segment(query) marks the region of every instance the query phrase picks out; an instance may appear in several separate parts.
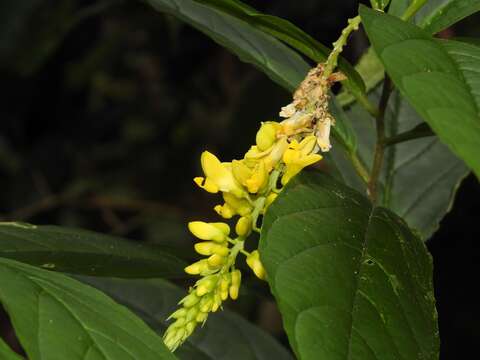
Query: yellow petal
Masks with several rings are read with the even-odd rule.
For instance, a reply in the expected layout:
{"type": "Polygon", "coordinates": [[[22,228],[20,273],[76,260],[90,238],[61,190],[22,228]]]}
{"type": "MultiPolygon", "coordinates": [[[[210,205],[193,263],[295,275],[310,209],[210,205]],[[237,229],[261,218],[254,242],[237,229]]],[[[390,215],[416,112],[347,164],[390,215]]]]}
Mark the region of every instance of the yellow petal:
{"type": "Polygon", "coordinates": [[[260,151],[264,151],[268,149],[275,143],[277,139],[276,134],[280,124],[273,122],[266,122],[261,125],[259,130],[256,135],[256,142],[257,146],[260,151]]]}
{"type": "Polygon", "coordinates": [[[188,224],[189,229],[193,235],[202,240],[211,240],[219,242],[222,242],[226,240],[227,236],[224,231],[224,229],[220,229],[212,224],[200,221],[193,221],[188,224]]]}
{"type": "Polygon", "coordinates": [[[219,191],[218,186],[207,178],[208,179],[206,179],[202,177],[195,177],[193,180],[198,186],[202,188],[208,192],[212,193],[216,193],[219,191]]]}
{"type": "Polygon", "coordinates": [[[201,156],[201,162],[202,168],[206,176],[207,180],[213,183],[217,186],[220,191],[227,192],[231,192],[241,197],[244,191],[235,179],[231,170],[228,163],[221,163],[218,158],[214,155],[207,151],[204,151],[201,156]]]}
{"type": "Polygon", "coordinates": [[[259,160],[250,178],[247,179],[244,184],[247,188],[250,193],[254,194],[258,192],[261,188],[265,186],[268,180],[268,174],[266,170],[264,162],[261,160],[259,160]]]}
{"type": "Polygon", "coordinates": [[[249,235],[251,231],[252,227],[252,220],[250,216],[244,216],[239,219],[236,224],[235,230],[238,236],[244,237],[249,235]]]}
{"type": "Polygon", "coordinates": [[[247,258],[246,261],[248,265],[254,272],[257,277],[263,280],[265,279],[266,275],[265,270],[262,263],[261,263],[259,254],[258,250],[254,250],[247,258]]]}

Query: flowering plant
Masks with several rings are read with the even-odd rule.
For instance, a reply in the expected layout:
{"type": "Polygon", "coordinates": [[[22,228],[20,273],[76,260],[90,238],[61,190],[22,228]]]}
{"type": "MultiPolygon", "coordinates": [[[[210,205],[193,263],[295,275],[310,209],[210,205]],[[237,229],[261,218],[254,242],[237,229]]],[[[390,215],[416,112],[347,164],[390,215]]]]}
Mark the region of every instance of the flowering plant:
{"type": "MultiPolygon", "coordinates": [[[[0,299],[26,355],[32,360],[53,359],[265,359],[437,359],[439,355],[439,335],[432,277],[432,260],[424,243],[434,233],[448,209],[460,181],[470,172],[480,175],[477,147],[480,137],[480,46],[472,39],[440,39],[434,35],[480,9],[478,0],[370,0],[370,8],[361,4],[358,15],[348,20],[331,50],[285,19],[261,13],[238,0],[145,0],[156,9],[187,22],[256,67],[294,95],[290,103],[276,110],[277,118],[259,122],[255,139],[242,155],[232,160],[205,150],[199,158],[203,174],[193,179],[194,184],[221,201],[211,209],[219,221],[191,220],[186,227],[195,239],[194,250],[202,257],[187,265],[178,253],[87,231],[14,222],[0,222],[0,299]],[[290,352],[260,329],[225,309],[228,299],[238,300],[246,287],[241,280],[250,276],[267,284],[281,314],[290,352]],[[364,28],[370,46],[354,66],[341,55],[358,28],[364,28]],[[182,277],[188,274],[187,291],[181,290],[166,280],[182,277]],[[301,55],[313,61],[309,65],[301,55]]],[[[22,358],[0,337],[0,359],[17,360],[22,358]]]]}

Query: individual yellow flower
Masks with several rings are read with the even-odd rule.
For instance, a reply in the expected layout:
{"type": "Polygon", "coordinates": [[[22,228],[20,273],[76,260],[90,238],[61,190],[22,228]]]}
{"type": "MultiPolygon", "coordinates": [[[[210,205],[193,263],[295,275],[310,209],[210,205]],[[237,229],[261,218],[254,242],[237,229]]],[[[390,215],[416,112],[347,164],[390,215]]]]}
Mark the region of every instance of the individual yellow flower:
{"type": "Polygon", "coordinates": [[[257,146],[252,146],[246,154],[244,160],[248,163],[254,163],[259,160],[263,160],[264,162],[266,171],[269,172],[280,162],[285,151],[288,148],[289,144],[286,137],[282,137],[276,141],[272,147],[265,151],[260,151],[257,146]]]}
{"type": "Polygon", "coordinates": [[[239,197],[243,197],[244,191],[239,183],[235,179],[232,172],[230,163],[223,163],[214,155],[208,151],[204,151],[201,156],[201,163],[205,178],[201,177],[196,177],[194,181],[197,185],[203,188],[207,191],[213,193],[220,191],[225,192],[229,192],[239,197]]]}
{"type": "Polygon", "coordinates": [[[234,160],[232,163],[232,171],[236,180],[238,181],[247,188],[248,192],[254,194],[258,192],[267,184],[268,180],[268,173],[262,160],[260,160],[253,162],[252,167],[247,166],[247,163],[243,160],[234,160]]]}
{"type": "Polygon", "coordinates": [[[250,216],[243,216],[237,221],[236,225],[235,230],[238,236],[243,237],[245,237],[249,235],[252,229],[252,220],[250,216]]]}
{"type": "Polygon", "coordinates": [[[283,160],[286,166],[286,170],[282,178],[282,184],[285,185],[297,174],[305,167],[315,163],[321,159],[322,159],[322,155],[311,153],[315,148],[317,139],[312,135],[305,138],[299,143],[295,140],[290,143],[290,147],[285,152],[283,156],[283,160]]]}
{"type": "Polygon", "coordinates": [[[260,259],[260,255],[257,249],[248,256],[246,260],[247,264],[253,271],[257,277],[263,280],[266,278],[266,273],[262,263],[261,263],[260,259]]]}
{"type": "Polygon", "coordinates": [[[192,234],[198,238],[202,240],[212,240],[218,242],[224,242],[227,238],[230,232],[230,229],[228,225],[224,223],[208,223],[200,221],[192,221],[194,222],[189,222],[188,227],[192,234]]]}
{"type": "Polygon", "coordinates": [[[277,138],[277,132],[280,126],[278,122],[266,122],[261,125],[259,130],[256,135],[256,142],[257,146],[260,151],[264,151],[268,149],[276,142],[277,138]]]}
{"type": "Polygon", "coordinates": [[[223,198],[225,202],[224,205],[219,205],[215,206],[214,210],[221,216],[227,219],[231,218],[235,215],[245,216],[251,213],[253,209],[252,205],[245,199],[239,198],[229,193],[223,193],[223,198]]]}

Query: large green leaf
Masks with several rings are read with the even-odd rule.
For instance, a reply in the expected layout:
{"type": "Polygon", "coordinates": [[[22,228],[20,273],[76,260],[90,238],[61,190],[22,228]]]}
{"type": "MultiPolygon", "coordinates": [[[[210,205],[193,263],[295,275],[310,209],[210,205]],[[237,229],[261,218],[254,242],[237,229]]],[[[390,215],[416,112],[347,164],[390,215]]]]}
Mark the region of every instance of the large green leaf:
{"type": "Polygon", "coordinates": [[[478,145],[480,141],[480,70],[480,47],[461,42],[434,39],[415,25],[404,22],[397,18],[371,10],[362,6],[360,11],[367,34],[375,50],[395,84],[420,115],[426,120],[442,141],[446,144],[480,176],[480,157],[478,157],[478,145]]]}
{"type": "Polygon", "coordinates": [[[141,320],[124,307],[116,303],[99,291],[61,274],[47,271],[14,261],[0,258],[0,300],[9,314],[16,333],[29,358],[33,360],[47,359],[52,360],[109,359],[113,360],[126,359],[158,360],[175,358],[165,347],[162,340],[141,320]]]}
{"type": "Polygon", "coordinates": [[[294,179],[276,200],[265,216],[260,243],[260,252],[272,291],[278,302],[289,339],[300,360],[315,359],[379,359],[384,360],[437,359],[439,347],[437,321],[432,281],[432,261],[423,243],[412,233],[401,219],[385,208],[372,206],[367,199],[355,191],[323,174],[306,172],[294,179]]]}
{"type": "Polygon", "coordinates": [[[158,10],[170,14],[188,23],[204,33],[221,45],[229,49],[239,56],[241,60],[254,65],[280,85],[292,91],[305,76],[309,66],[299,55],[269,35],[253,27],[244,21],[204,5],[200,4],[193,0],[144,0],[158,10]]]}
{"type": "MultiPolygon", "coordinates": [[[[254,27],[244,20],[237,18],[217,9],[201,4],[193,0],[144,0],[158,10],[170,14],[190,24],[210,37],[218,43],[239,56],[241,60],[252,64],[266,74],[273,80],[289,91],[293,91],[304,78],[309,68],[308,64],[295,52],[270,35],[254,27]]],[[[340,125],[333,129],[334,135],[341,139],[341,143],[348,145],[354,137],[354,133],[343,133],[350,128],[340,125]]]]}
{"type": "Polygon", "coordinates": [[[38,226],[21,223],[0,223],[0,257],[8,258],[53,270],[78,274],[105,276],[146,278],[155,277],[183,277],[186,263],[172,255],[158,248],[84,230],[53,226],[38,226]]]}
{"type": "MultiPolygon", "coordinates": [[[[441,220],[450,208],[456,191],[462,179],[468,174],[469,170],[462,161],[458,158],[436,137],[427,137],[387,147],[385,153],[383,171],[379,181],[380,185],[378,189],[380,204],[390,209],[407,221],[409,226],[419,231],[423,239],[427,240],[437,229],[441,220]]],[[[421,118],[396,90],[391,96],[387,109],[385,120],[387,137],[394,136],[414,128],[423,123],[421,118]]],[[[373,153],[376,139],[375,120],[361,106],[357,104],[347,111],[348,117],[356,120],[351,122],[358,139],[358,153],[370,169],[373,161],[373,153]]],[[[334,152],[336,163],[342,173],[347,184],[365,193],[366,189],[354,171],[349,162],[344,160],[339,152],[334,152]]],[[[372,103],[378,103],[380,96],[379,88],[369,96],[372,103]]]]}
{"type": "MultiPolygon", "coordinates": [[[[267,360],[273,359],[282,360],[291,360],[292,356],[270,336],[241,317],[230,311],[225,310],[218,313],[212,314],[202,328],[198,328],[192,336],[174,353],[182,360],[267,360]]],[[[145,280],[133,280],[101,278],[87,278],[83,277],[80,279],[103,291],[120,303],[125,305],[145,320],[153,329],[162,335],[167,325],[165,320],[177,306],[177,302],[185,295],[185,290],[159,279],[145,280]]]]}
{"type": "Polygon", "coordinates": [[[5,360],[23,360],[23,357],[20,356],[12,350],[10,348],[3,340],[0,336],[0,359],[5,360]]]}
{"type": "MultiPolygon", "coordinates": [[[[476,12],[480,11],[480,0],[428,0],[425,4],[414,17],[414,22],[431,34],[437,33],[442,30],[447,28],[466,17],[476,12]]],[[[411,2],[411,0],[393,0],[389,10],[392,15],[401,16],[411,2]]]]}
{"type": "MultiPolygon", "coordinates": [[[[201,3],[208,5],[221,10],[233,16],[243,20],[255,27],[283,41],[318,63],[326,61],[330,53],[331,49],[325,46],[287,20],[275,16],[267,15],[261,13],[249,6],[238,0],[195,0],[201,3]]],[[[348,79],[344,84],[354,92],[365,92],[365,85],[362,78],[348,61],[340,57],[339,64],[339,69],[344,72],[348,79]]]]}

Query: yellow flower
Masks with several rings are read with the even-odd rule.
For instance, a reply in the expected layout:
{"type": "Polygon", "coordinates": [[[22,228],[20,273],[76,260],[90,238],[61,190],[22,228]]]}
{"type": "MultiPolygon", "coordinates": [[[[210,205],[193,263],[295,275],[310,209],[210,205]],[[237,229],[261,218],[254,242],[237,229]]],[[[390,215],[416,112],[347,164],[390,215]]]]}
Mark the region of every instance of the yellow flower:
{"type": "Polygon", "coordinates": [[[232,172],[230,163],[223,163],[214,155],[208,151],[204,151],[201,156],[201,163],[203,171],[205,175],[205,179],[201,177],[197,177],[193,180],[197,185],[203,188],[208,192],[215,193],[219,191],[226,192],[230,192],[239,197],[243,197],[244,191],[239,183],[235,179],[232,172]]]}
{"type": "Polygon", "coordinates": [[[247,264],[253,271],[257,277],[263,280],[266,278],[266,273],[262,263],[261,263],[260,259],[260,255],[257,249],[248,256],[246,260],[247,264]]]}
{"type": "Polygon", "coordinates": [[[227,219],[231,218],[235,215],[245,216],[249,214],[253,211],[253,207],[246,199],[242,199],[235,196],[229,193],[223,193],[223,198],[226,204],[220,205],[215,206],[214,210],[221,216],[227,219]]]}
{"type": "Polygon", "coordinates": [[[208,256],[215,254],[217,254],[221,256],[226,256],[229,254],[229,250],[226,242],[220,244],[212,241],[207,241],[205,242],[200,242],[195,244],[194,247],[197,253],[208,256]]]}
{"type": "Polygon", "coordinates": [[[264,160],[265,168],[268,173],[278,164],[282,157],[289,144],[286,137],[282,137],[274,143],[272,147],[265,151],[260,151],[257,146],[252,146],[249,151],[245,155],[245,161],[249,164],[259,160],[264,160]]]}
{"type": "Polygon", "coordinates": [[[239,219],[236,224],[235,230],[238,236],[245,237],[249,235],[252,229],[252,220],[250,216],[244,216],[239,219]]]}
{"type": "Polygon", "coordinates": [[[232,300],[236,300],[238,298],[239,290],[241,282],[241,272],[238,270],[234,270],[231,274],[231,283],[229,289],[229,294],[232,299],[232,300]]]}
{"type": "Polygon", "coordinates": [[[283,156],[283,160],[286,166],[286,170],[282,178],[282,184],[285,185],[297,174],[305,167],[315,163],[323,158],[318,154],[313,154],[312,152],[315,148],[317,139],[312,135],[305,138],[299,143],[295,140],[290,143],[290,147],[285,152],[283,156]]]}
{"type": "Polygon", "coordinates": [[[192,234],[198,238],[202,240],[212,240],[218,242],[224,242],[227,238],[230,232],[230,229],[228,225],[224,223],[208,223],[200,221],[192,221],[194,222],[189,222],[188,227],[192,234]]]}
{"type": "Polygon", "coordinates": [[[264,151],[268,149],[276,142],[277,138],[277,131],[279,128],[279,123],[275,122],[266,122],[261,125],[259,130],[256,135],[256,142],[257,146],[260,151],[264,151]]]}
{"type": "Polygon", "coordinates": [[[262,160],[254,161],[252,167],[247,166],[246,162],[243,160],[234,160],[232,163],[232,169],[234,176],[241,184],[245,186],[250,193],[256,193],[260,190],[267,184],[268,180],[268,173],[262,160]]]}

